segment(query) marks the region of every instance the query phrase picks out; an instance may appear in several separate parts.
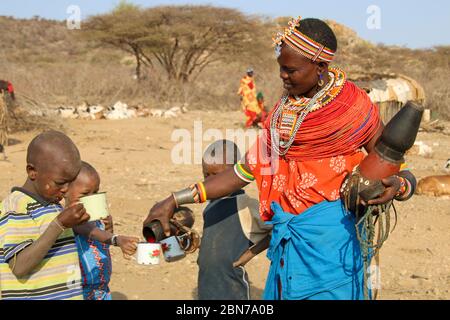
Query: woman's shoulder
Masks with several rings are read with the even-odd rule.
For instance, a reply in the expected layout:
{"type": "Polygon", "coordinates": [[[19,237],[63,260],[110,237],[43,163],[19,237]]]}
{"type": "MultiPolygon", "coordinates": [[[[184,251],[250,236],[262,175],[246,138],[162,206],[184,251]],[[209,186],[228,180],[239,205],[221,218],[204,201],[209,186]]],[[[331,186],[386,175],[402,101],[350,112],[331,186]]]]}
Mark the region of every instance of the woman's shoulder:
{"type": "Polygon", "coordinates": [[[344,84],[342,89],[339,94],[343,97],[350,97],[367,100],[370,101],[370,98],[366,90],[360,87],[354,82],[351,80],[347,79],[344,84]]]}

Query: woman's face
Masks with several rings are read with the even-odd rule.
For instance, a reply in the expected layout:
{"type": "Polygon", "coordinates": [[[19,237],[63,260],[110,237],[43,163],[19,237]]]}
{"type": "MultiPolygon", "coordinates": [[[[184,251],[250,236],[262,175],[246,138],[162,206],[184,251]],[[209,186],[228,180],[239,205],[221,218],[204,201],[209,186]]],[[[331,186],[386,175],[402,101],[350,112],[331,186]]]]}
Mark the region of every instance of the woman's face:
{"type": "Polygon", "coordinates": [[[280,67],[280,78],[283,80],[284,88],[291,95],[311,97],[314,95],[321,70],[318,64],[303,56],[288,45],[284,44],[283,43],[281,53],[277,60],[280,67]]]}

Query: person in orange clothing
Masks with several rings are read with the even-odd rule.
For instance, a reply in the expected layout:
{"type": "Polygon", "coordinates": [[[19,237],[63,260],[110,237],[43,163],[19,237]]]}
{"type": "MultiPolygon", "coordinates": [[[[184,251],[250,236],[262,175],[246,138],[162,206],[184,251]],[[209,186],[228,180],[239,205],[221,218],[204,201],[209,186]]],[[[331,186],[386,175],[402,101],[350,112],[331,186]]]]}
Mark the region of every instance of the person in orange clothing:
{"type": "Polygon", "coordinates": [[[12,104],[15,100],[14,88],[11,82],[6,80],[0,80],[0,140],[0,151],[3,155],[3,160],[7,160],[5,148],[8,144],[8,113],[13,111],[7,109],[12,106],[12,104]]]}
{"type": "Polygon", "coordinates": [[[246,120],[245,127],[248,128],[252,126],[257,124],[257,121],[261,112],[261,110],[257,99],[256,88],[253,76],[254,72],[252,68],[248,68],[247,71],[246,76],[241,79],[238,94],[240,97],[242,110],[243,110],[246,116],[246,120]]]}
{"type": "Polygon", "coordinates": [[[11,82],[6,80],[0,80],[0,92],[2,92],[6,95],[7,93],[11,98],[13,100],[15,100],[14,88],[11,82]]]}

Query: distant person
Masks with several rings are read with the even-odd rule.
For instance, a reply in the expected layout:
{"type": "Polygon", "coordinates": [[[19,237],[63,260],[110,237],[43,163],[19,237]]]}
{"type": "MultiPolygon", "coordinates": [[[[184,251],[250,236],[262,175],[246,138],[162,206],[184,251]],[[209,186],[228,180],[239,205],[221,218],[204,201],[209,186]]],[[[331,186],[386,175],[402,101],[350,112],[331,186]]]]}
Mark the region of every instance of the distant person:
{"type": "Polygon", "coordinates": [[[11,82],[3,80],[0,80],[0,92],[2,92],[6,95],[9,95],[13,101],[14,100],[15,100],[14,88],[11,82]]]}
{"type": "MultiPolygon", "coordinates": [[[[265,225],[259,215],[259,203],[257,199],[250,198],[242,188],[227,196],[211,201],[205,209],[203,213],[204,226],[198,261],[199,268],[198,281],[198,300],[250,300],[250,289],[248,275],[242,263],[240,266],[234,267],[233,262],[239,259],[241,255],[253,245],[269,234],[272,226],[265,225]]],[[[219,140],[210,145],[205,152],[203,157],[202,166],[205,179],[220,173],[228,168],[233,167],[240,157],[239,150],[233,142],[225,140],[219,140]]]]}
{"type": "MultiPolygon", "coordinates": [[[[79,256],[82,279],[83,296],[85,300],[112,300],[109,286],[112,270],[112,263],[110,255],[109,246],[112,245],[120,247],[125,258],[135,253],[140,238],[113,234],[112,225],[112,218],[99,221],[93,221],[78,225],[73,227],[79,256]],[[110,230],[105,230],[107,224],[110,230]]],[[[94,194],[98,192],[100,185],[100,178],[95,168],[86,162],[82,162],[81,170],[76,178],[70,185],[69,190],[66,195],[66,206],[78,202],[80,197],[94,194]]]]}
{"type": "Polygon", "coordinates": [[[8,112],[8,107],[12,107],[12,103],[15,99],[14,89],[12,83],[4,80],[0,80],[0,151],[3,155],[3,160],[7,160],[6,152],[5,148],[8,144],[8,137],[7,133],[8,129],[8,113],[12,111],[11,108],[8,112]]]}
{"type": "Polygon", "coordinates": [[[264,96],[262,92],[258,92],[257,96],[257,100],[260,111],[260,112],[259,116],[258,114],[257,125],[262,128],[263,126],[263,124],[267,117],[267,113],[265,109],[264,98],[264,96]]]}
{"type": "Polygon", "coordinates": [[[248,68],[246,75],[241,79],[238,94],[240,97],[241,103],[241,107],[244,112],[246,116],[246,120],[245,127],[249,128],[257,124],[258,116],[260,115],[261,111],[260,107],[257,100],[256,88],[255,83],[253,77],[254,72],[252,68],[248,68]]]}
{"type": "Polygon", "coordinates": [[[28,146],[26,160],[27,179],[22,187],[14,187],[0,205],[0,283],[1,299],[42,300],[62,300],[83,299],[81,284],[81,275],[74,234],[71,228],[85,222],[90,218],[82,204],[76,204],[65,209],[59,204],[69,188],[69,184],[76,178],[81,168],[80,153],[71,139],[61,132],[49,131],[36,136],[28,146]]]}

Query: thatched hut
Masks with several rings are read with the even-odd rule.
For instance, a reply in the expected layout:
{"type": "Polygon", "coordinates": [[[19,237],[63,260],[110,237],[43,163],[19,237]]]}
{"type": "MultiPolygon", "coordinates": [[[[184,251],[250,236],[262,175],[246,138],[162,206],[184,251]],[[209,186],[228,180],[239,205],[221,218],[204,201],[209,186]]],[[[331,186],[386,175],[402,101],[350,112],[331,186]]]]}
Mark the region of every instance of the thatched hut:
{"type": "Polygon", "coordinates": [[[379,105],[381,117],[384,123],[386,123],[399,111],[408,100],[411,100],[423,105],[425,101],[425,95],[423,87],[418,84],[415,80],[403,75],[397,74],[357,74],[350,77],[353,82],[366,91],[373,102],[379,105]]]}

